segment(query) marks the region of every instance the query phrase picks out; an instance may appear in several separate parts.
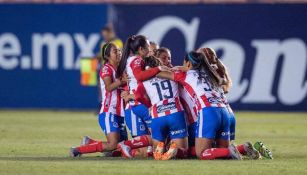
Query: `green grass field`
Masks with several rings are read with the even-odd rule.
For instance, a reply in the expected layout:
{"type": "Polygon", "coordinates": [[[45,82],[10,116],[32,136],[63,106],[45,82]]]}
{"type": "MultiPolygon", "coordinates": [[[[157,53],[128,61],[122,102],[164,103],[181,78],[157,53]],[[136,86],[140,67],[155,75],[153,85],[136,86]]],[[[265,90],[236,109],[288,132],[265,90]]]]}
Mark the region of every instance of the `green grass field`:
{"type": "Polygon", "coordinates": [[[236,143],[240,143],[244,141],[250,141],[254,142],[260,140],[270,147],[275,158],[274,160],[246,160],[242,161],[226,160],[203,161],[197,160],[184,160],[156,161],[148,159],[143,159],[125,160],[121,158],[106,158],[96,154],[91,155],[78,158],[69,158],[68,153],[69,147],[78,145],[83,135],[89,135],[97,139],[104,139],[94,114],[89,112],[75,112],[25,111],[0,111],[0,174],[10,175],[11,174],[69,174],[73,175],[80,174],[98,175],[115,174],[133,175],[140,174],[154,175],[167,174],[173,175],[178,174],[218,174],[223,175],[236,174],[292,174],[307,174],[307,113],[237,113],[237,138],[236,143]]]}

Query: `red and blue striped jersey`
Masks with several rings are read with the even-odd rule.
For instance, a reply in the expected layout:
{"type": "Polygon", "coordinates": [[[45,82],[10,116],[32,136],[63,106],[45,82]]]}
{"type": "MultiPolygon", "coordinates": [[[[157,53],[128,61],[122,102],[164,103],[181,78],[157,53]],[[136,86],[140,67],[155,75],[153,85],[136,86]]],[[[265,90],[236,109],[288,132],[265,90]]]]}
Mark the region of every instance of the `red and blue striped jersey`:
{"type": "Polygon", "coordinates": [[[109,112],[115,114],[119,116],[124,116],[123,101],[123,100],[120,95],[121,94],[121,90],[119,89],[115,89],[110,92],[109,93],[106,89],[106,85],[104,83],[103,78],[108,77],[110,77],[113,83],[116,79],[116,71],[114,67],[110,64],[106,63],[102,68],[100,72],[100,84],[102,99],[102,105],[100,111],[100,113],[105,112],[109,112]]]}

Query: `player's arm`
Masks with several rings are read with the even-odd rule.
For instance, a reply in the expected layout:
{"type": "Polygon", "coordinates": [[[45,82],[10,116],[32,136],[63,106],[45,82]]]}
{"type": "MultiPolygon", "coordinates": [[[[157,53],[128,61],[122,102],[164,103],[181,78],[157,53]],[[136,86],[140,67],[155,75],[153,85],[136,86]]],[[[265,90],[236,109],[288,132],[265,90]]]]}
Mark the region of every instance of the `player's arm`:
{"type": "Polygon", "coordinates": [[[105,88],[107,92],[110,92],[118,88],[126,83],[126,80],[122,79],[120,80],[116,79],[115,81],[112,81],[113,76],[112,71],[110,68],[106,67],[104,67],[100,73],[100,77],[103,81],[105,85],[105,88]]]}
{"type": "Polygon", "coordinates": [[[116,79],[113,83],[112,80],[110,76],[104,76],[106,77],[102,78],[104,82],[106,91],[109,92],[110,92],[118,88],[126,83],[126,82],[116,79]]]}
{"type": "Polygon", "coordinates": [[[138,86],[135,92],[134,91],[134,95],[135,99],[148,107],[152,106],[151,105],[151,103],[148,96],[145,88],[143,84],[144,83],[138,83],[138,86]]]}
{"type": "Polygon", "coordinates": [[[143,61],[139,58],[135,59],[130,63],[130,66],[132,70],[133,74],[137,81],[141,81],[141,82],[151,78],[156,75],[156,74],[160,72],[160,69],[158,67],[152,68],[145,70],[144,69],[144,61],[143,61]]]}
{"type": "Polygon", "coordinates": [[[157,75],[157,77],[167,79],[178,82],[179,84],[183,85],[185,84],[186,72],[182,71],[171,72],[163,71],[161,72],[157,75]]]}
{"type": "Polygon", "coordinates": [[[139,60],[140,59],[134,59],[136,60],[132,61],[130,65],[132,69],[132,71],[136,79],[141,82],[149,79],[155,76],[161,71],[167,71],[170,69],[165,66],[161,66],[147,69],[148,70],[144,70],[144,62],[139,60]]]}
{"type": "Polygon", "coordinates": [[[121,96],[125,101],[126,102],[130,101],[131,100],[135,100],[135,96],[136,95],[127,93],[123,94],[122,92],[121,96]]]}
{"type": "Polygon", "coordinates": [[[156,77],[170,80],[174,80],[174,72],[162,71],[156,75],[158,76],[156,77]]]}

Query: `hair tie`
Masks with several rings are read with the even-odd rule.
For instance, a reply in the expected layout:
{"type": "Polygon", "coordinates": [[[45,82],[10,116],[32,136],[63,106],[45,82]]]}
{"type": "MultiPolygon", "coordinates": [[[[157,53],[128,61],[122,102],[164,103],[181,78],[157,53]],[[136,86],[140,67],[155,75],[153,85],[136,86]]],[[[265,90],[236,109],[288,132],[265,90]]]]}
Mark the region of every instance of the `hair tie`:
{"type": "Polygon", "coordinates": [[[191,53],[188,54],[188,58],[192,63],[193,64],[198,64],[199,62],[195,60],[195,59],[192,55],[191,53]]]}
{"type": "Polygon", "coordinates": [[[136,36],[137,35],[132,35],[131,38],[133,40],[135,40],[136,36]]]}

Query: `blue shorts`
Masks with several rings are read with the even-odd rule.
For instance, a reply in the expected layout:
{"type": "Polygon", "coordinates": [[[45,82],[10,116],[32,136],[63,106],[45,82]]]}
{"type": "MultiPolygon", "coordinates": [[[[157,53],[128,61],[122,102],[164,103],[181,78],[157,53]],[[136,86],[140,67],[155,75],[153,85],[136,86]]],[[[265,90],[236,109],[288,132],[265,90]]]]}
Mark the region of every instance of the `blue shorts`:
{"type": "Polygon", "coordinates": [[[197,124],[196,135],[197,138],[218,139],[230,140],[230,119],[228,110],[226,108],[218,107],[204,107],[199,113],[197,124]]]}
{"type": "Polygon", "coordinates": [[[235,135],[236,121],[235,116],[233,112],[229,112],[229,115],[230,119],[229,117],[230,123],[230,140],[235,140],[235,135]]]}
{"type": "Polygon", "coordinates": [[[171,139],[175,139],[187,137],[188,136],[186,122],[185,118],[184,113],[183,111],[179,112],[178,112],[165,116],[152,119],[152,125],[151,123],[152,131],[152,138],[159,141],[165,141],[168,135],[171,139]]]}
{"type": "Polygon", "coordinates": [[[131,136],[133,137],[145,135],[149,135],[150,133],[148,128],[145,122],[142,118],[137,116],[131,109],[126,109],[125,112],[125,118],[126,124],[128,128],[130,131],[131,136]]]}
{"type": "Polygon", "coordinates": [[[195,146],[196,128],[197,130],[197,122],[195,122],[191,124],[188,126],[188,136],[189,134],[188,139],[188,143],[189,147],[191,147],[195,146]]]}
{"type": "Polygon", "coordinates": [[[150,114],[149,115],[149,110],[145,105],[141,104],[138,105],[132,106],[131,107],[131,108],[135,115],[142,119],[144,121],[145,121],[146,124],[148,128],[150,128],[151,120],[152,120],[150,114]]]}
{"type": "Polygon", "coordinates": [[[111,113],[107,112],[102,112],[104,113],[99,114],[99,118],[98,118],[100,126],[103,131],[105,135],[107,135],[112,132],[116,132],[120,134],[120,141],[127,140],[128,138],[126,129],[124,121],[124,117],[121,117],[111,113]]]}

